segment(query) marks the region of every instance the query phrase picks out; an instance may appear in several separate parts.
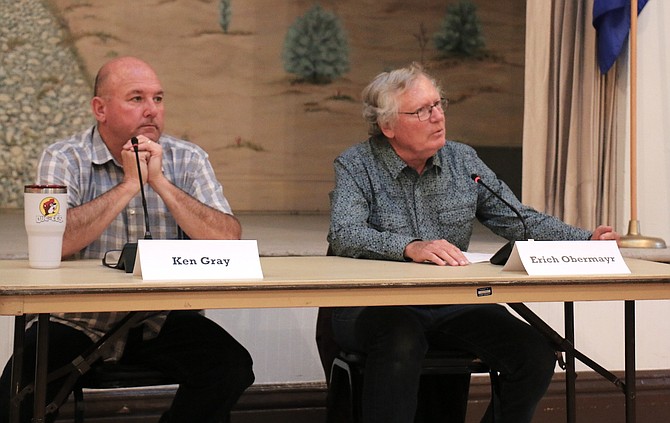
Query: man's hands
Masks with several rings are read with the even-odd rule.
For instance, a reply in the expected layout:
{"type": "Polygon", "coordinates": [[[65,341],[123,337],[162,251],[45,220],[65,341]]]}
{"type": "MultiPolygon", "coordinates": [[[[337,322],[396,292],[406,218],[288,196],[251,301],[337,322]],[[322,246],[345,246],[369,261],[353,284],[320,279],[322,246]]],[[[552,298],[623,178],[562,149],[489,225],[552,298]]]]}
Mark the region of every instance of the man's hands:
{"type": "MultiPolygon", "coordinates": [[[[145,136],[137,135],[137,145],[141,172],[144,184],[149,184],[154,191],[160,196],[177,223],[191,239],[241,239],[241,227],[238,220],[233,216],[220,211],[202,203],[174,185],[164,176],[162,168],[162,157],[163,149],[161,145],[145,136]]],[[[129,139],[123,146],[121,150],[124,179],[121,185],[135,194],[140,190],[140,184],[133,144],[129,139]]]]}
{"type": "MultiPolygon", "coordinates": [[[[413,241],[406,246],[404,252],[405,257],[415,262],[431,262],[438,265],[462,266],[470,264],[461,250],[444,239],[437,240],[423,241],[421,240],[413,241]]],[[[610,226],[601,225],[594,230],[592,235],[591,240],[615,240],[619,245],[620,239],[620,235],[610,226]]]]}
{"type": "Polygon", "coordinates": [[[614,240],[617,242],[617,246],[620,242],[620,234],[614,231],[612,226],[600,225],[594,230],[590,240],[614,240]]]}
{"type": "Polygon", "coordinates": [[[445,240],[441,239],[439,240],[423,241],[419,240],[411,242],[405,247],[404,256],[415,262],[431,262],[438,265],[462,266],[470,264],[461,250],[457,247],[445,240]]]}
{"type": "MultiPolygon", "coordinates": [[[[148,183],[151,185],[163,178],[162,167],[162,146],[143,135],[137,136],[138,143],[137,146],[141,172],[143,180],[141,184],[148,183]]],[[[139,190],[140,182],[134,150],[135,147],[129,139],[123,146],[121,152],[125,183],[132,184],[139,190]]]]}

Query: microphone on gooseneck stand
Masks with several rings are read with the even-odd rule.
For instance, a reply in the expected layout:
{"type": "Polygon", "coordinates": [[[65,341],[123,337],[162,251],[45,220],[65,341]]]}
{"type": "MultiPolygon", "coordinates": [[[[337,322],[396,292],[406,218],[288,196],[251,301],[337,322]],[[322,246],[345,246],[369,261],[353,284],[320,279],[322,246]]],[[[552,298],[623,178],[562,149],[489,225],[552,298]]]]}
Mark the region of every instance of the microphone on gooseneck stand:
{"type": "MultiPolygon", "coordinates": [[[[144,239],[152,239],[149,227],[148,208],[147,208],[142,175],[138,150],[138,141],[136,137],[132,137],[131,142],[134,147],[133,149],[135,154],[139,179],[145,225],[145,232],[144,239]]],[[[137,250],[137,243],[129,243],[124,244],[118,263],[116,267],[123,270],[127,273],[133,273],[137,250]]]]}
{"type": "Polygon", "coordinates": [[[144,239],[152,239],[149,227],[149,222],[147,205],[144,190],[144,185],[142,182],[142,176],[139,157],[138,148],[138,139],[132,136],[131,141],[135,155],[137,167],[138,174],[140,181],[140,186],[141,194],[145,225],[145,232],[144,239]]]}
{"type": "MultiPolygon", "coordinates": [[[[485,183],[483,181],[480,176],[476,174],[472,174],[471,177],[474,182],[481,185],[490,192],[517,215],[523,226],[524,232],[523,236],[524,240],[528,240],[528,230],[526,222],[524,218],[516,207],[511,204],[485,183]]],[[[495,253],[490,259],[490,263],[497,265],[504,265],[507,261],[513,249],[514,243],[513,240],[508,242],[495,253]]]]}

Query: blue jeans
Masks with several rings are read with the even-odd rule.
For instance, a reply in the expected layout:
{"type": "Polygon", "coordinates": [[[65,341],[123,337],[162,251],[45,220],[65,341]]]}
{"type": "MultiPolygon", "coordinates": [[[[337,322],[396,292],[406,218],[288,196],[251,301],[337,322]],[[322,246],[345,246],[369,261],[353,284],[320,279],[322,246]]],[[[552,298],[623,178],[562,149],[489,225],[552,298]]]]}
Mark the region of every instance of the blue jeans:
{"type": "MultiPolygon", "coordinates": [[[[171,422],[189,423],[196,422],[211,423],[228,422],[231,409],[244,391],[254,380],[251,357],[245,348],[216,323],[193,311],[171,311],[157,338],[143,341],[136,330],[132,329],[121,362],[129,364],[140,364],[163,372],[180,383],[171,407],[161,418],[161,422],[171,422]]],[[[91,340],[80,331],[51,321],[49,345],[49,369],[55,369],[70,362],[92,344],[91,340]]],[[[33,325],[26,334],[23,382],[34,380],[34,363],[37,327],[33,325]]],[[[0,378],[0,423],[6,422],[8,418],[11,365],[11,359],[0,378]]],[[[32,394],[23,401],[21,411],[21,422],[30,422],[32,414],[32,394]]],[[[54,397],[64,380],[56,380],[48,385],[47,392],[48,401],[54,397]]],[[[52,422],[56,417],[50,414],[45,421],[52,422]]]]}
{"type": "Polygon", "coordinates": [[[496,423],[519,423],[530,422],[538,403],[546,391],[553,376],[556,357],[554,350],[548,341],[533,328],[515,317],[500,305],[453,305],[449,306],[406,306],[338,308],[333,315],[333,328],[335,340],[343,349],[367,354],[362,403],[363,423],[410,423],[414,421],[422,362],[429,347],[436,349],[459,349],[474,354],[500,373],[499,409],[496,413],[496,423]]]}

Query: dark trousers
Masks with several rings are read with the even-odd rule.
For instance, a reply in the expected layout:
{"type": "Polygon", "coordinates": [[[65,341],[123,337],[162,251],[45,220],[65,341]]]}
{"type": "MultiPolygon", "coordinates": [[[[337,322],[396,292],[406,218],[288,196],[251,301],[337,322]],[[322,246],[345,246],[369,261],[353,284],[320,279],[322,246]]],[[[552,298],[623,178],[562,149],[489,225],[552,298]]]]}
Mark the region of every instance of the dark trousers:
{"type": "MultiPolygon", "coordinates": [[[[159,335],[153,339],[142,342],[141,337],[129,336],[128,343],[121,361],[130,364],[140,364],[162,372],[179,382],[179,387],[170,409],[161,417],[161,422],[193,422],[216,423],[228,421],[230,411],[246,388],[253,383],[252,359],[246,349],[216,323],[193,311],[172,311],[169,315],[159,335]]],[[[49,369],[52,370],[70,362],[92,344],[91,340],[81,332],[64,325],[52,323],[50,327],[49,350],[49,369]]],[[[35,325],[26,332],[23,379],[23,384],[34,379],[34,364],[37,331],[35,325]]],[[[11,360],[6,367],[0,380],[0,422],[8,422],[9,397],[11,370],[11,360]]],[[[29,422],[32,415],[32,396],[28,396],[22,403],[21,422],[29,422]]],[[[63,381],[58,380],[48,384],[47,401],[54,397],[63,381]]],[[[56,420],[54,415],[47,417],[47,423],[56,420]]]]}
{"type": "Polygon", "coordinates": [[[362,408],[363,423],[412,423],[415,417],[422,361],[428,348],[459,349],[472,353],[500,373],[499,384],[499,401],[496,405],[496,423],[522,423],[531,421],[537,404],[546,391],[553,375],[556,356],[549,342],[536,330],[515,317],[500,305],[338,308],[332,315],[335,340],[343,349],[366,353],[362,408]]]}

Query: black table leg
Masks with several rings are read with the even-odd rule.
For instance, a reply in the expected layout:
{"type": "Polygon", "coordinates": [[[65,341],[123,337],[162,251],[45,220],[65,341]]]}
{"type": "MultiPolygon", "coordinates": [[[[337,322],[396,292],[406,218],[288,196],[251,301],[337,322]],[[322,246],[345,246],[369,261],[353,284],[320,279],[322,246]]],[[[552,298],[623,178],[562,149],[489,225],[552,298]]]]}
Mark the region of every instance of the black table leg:
{"type": "Polygon", "coordinates": [[[20,419],[20,402],[18,395],[20,391],[22,380],[21,376],[23,368],[23,361],[25,334],[25,315],[15,316],[14,338],[14,342],[12,360],[12,368],[10,388],[10,400],[9,423],[19,423],[20,419]]]}
{"type": "Polygon", "coordinates": [[[636,377],[635,326],[635,301],[631,300],[627,300],[624,305],[625,309],[625,385],[626,423],[635,423],[636,419],[636,377]]]}
{"type": "MultiPolygon", "coordinates": [[[[626,384],[627,383],[575,348],[572,341],[562,336],[555,331],[523,303],[508,303],[508,305],[520,315],[525,320],[548,338],[555,346],[558,350],[566,353],[566,386],[567,388],[567,380],[570,376],[569,373],[575,375],[573,363],[573,370],[570,372],[567,367],[567,363],[576,359],[580,361],[595,371],[621,389],[624,394],[628,395],[626,384]]],[[[566,309],[566,326],[569,319],[574,319],[572,307],[566,309]]],[[[567,417],[569,422],[574,422],[575,417],[570,415],[570,410],[567,417]]],[[[574,336],[574,327],[570,330],[566,330],[567,334],[574,336]]],[[[566,390],[566,398],[571,394],[566,390]]],[[[634,402],[634,394],[630,399],[634,402]]],[[[635,377],[633,371],[633,382],[635,377]]],[[[634,363],[630,368],[634,368],[634,363]]],[[[567,398],[566,402],[571,401],[567,398]]],[[[632,341],[634,344],[634,337],[632,341]]],[[[627,421],[630,423],[634,421],[627,421]]]]}
{"type": "Polygon", "coordinates": [[[48,373],[48,348],[49,326],[49,314],[42,314],[38,315],[38,330],[37,351],[35,363],[35,376],[34,411],[32,423],[41,423],[45,422],[46,406],[46,388],[48,373]]]}
{"type": "Polygon", "coordinates": [[[14,412],[10,423],[19,423],[20,403],[29,393],[34,393],[33,402],[34,413],[31,422],[36,423],[44,423],[47,414],[55,412],[62,403],[66,400],[78,378],[89,370],[93,364],[107,352],[117,340],[126,335],[129,329],[137,324],[147,317],[148,312],[130,312],[92,346],[71,362],[49,372],[48,366],[49,344],[49,314],[39,314],[37,322],[37,348],[35,360],[35,380],[22,387],[20,378],[23,353],[23,340],[25,336],[25,318],[19,316],[15,329],[15,343],[14,356],[19,359],[12,362],[12,406],[9,413],[14,412]],[[50,403],[46,404],[47,388],[48,382],[65,377],[65,381],[58,392],[50,399],[50,403]],[[16,374],[17,380],[13,380],[16,374]]]}
{"type": "MultiPolygon", "coordinates": [[[[576,369],[575,356],[572,350],[568,348],[565,352],[565,367],[566,399],[566,415],[568,423],[572,423],[576,422],[576,369]]],[[[574,345],[574,303],[570,302],[565,302],[564,307],[565,338],[570,345],[574,345]]]]}

